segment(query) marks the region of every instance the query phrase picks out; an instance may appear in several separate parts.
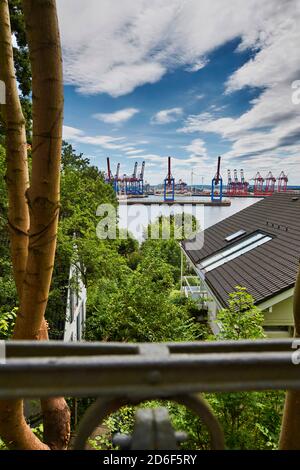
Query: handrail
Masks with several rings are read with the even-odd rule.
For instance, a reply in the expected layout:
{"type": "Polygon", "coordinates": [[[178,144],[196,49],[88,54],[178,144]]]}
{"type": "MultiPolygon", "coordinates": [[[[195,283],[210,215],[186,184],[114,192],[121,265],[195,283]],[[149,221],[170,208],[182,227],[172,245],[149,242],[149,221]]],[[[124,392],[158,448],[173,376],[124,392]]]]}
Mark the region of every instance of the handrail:
{"type": "MultiPolygon", "coordinates": [[[[164,399],[183,404],[196,414],[208,428],[211,438],[211,448],[222,450],[225,446],[222,428],[207,401],[201,396],[201,392],[216,392],[288,389],[300,389],[300,375],[299,370],[300,356],[297,348],[300,344],[299,340],[286,339],[278,340],[192,342],[188,343],[68,343],[56,341],[41,342],[19,341],[0,342],[1,352],[5,352],[5,363],[0,363],[0,398],[30,398],[60,396],[78,397],[85,396],[97,396],[96,402],[87,409],[76,432],[76,438],[73,444],[73,449],[84,449],[87,441],[93,430],[104,418],[124,405],[134,405],[150,399],[164,399]]],[[[172,449],[177,449],[176,433],[171,428],[166,409],[155,408],[155,412],[148,411],[136,413],[135,430],[132,436],[121,436],[121,442],[131,442],[132,449],[164,449],[167,441],[173,442],[172,449]],[[146,428],[155,430],[154,434],[145,432],[146,428]]]]}
{"type": "Polygon", "coordinates": [[[183,283],[182,288],[186,296],[192,295],[190,296],[196,295],[200,298],[203,297],[203,298],[208,296],[208,293],[205,289],[204,291],[202,287],[200,284],[196,285],[191,285],[189,281],[189,279],[196,279],[198,280],[197,276],[191,276],[184,276],[182,279],[183,283]]]}
{"type": "Polygon", "coordinates": [[[53,341],[45,342],[22,342],[12,341],[6,343],[6,364],[0,364],[0,398],[30,398],[62,395],[67,396],[89,396],[116,397],[121,394],[156,396],[163,396],[182,393],[235,391],[273,389],[300,389],[300,373],[294,359],[298,351],[293,348],[293,339],[282,340],[235,341],[215,342],[125,344],[119,343],[66,343],[53,341]]]}

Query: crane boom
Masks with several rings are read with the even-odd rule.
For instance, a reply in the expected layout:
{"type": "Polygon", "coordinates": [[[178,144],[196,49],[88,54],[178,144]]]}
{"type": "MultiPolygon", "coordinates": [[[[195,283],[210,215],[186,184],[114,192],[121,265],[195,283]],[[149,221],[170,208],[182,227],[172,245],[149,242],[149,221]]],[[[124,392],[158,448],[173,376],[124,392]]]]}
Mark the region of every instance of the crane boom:
{"type": "Polygon", "coordinates": [[[111,172],[110,163],[110,159],[111,158],[107,157],[107,171],[108,179],[110,182],[111,178],[111,172]]]}
{"type": "Polygon", "coordinates": [[[144,176],[145,165],[145,161],[143,161],[142,164],[140,175],[140,180],[143,180],[144,176]]]}
{"type": "Polygon", "coordinates": [[[171,173],[171,158],[169,155],[168,160],[168,174],[167,176],[168,184],[170,184],[172,176],[171,173]]]}
{"type": "Polygon", "coordinates": [[[218,157],[217,172],[215,177],[215,181],[217,185],[218,184],[220,180],[220,172],[221,160],[221,156],[218,157]]]}
{"type": "Polygon", "coordinates": [[[120,163],[118,163],[117,165],[116,176],[117,181],[119,178],[120,167],[120,163]]]}
{"type": "Polygon", "coordinates": [[[135,180],[136,178],[137,172],[138,162],[135,162],[133,175],[132,176],[135,180]]]}

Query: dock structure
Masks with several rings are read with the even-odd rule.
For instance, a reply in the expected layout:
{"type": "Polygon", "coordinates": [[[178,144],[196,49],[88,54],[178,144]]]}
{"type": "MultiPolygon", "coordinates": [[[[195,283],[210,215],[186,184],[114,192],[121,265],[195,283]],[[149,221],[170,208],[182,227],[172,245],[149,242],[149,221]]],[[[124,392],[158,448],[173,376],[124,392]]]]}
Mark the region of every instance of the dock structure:
{"type": "Polygon", "coordinates": [[[153,205],[160,205],[165,204],[170,205],[192,205],[215,206],[231,206],[231,200],[221,200],[223,201],[217,200],[213,201],[209,200],[185,199],[187,198],[178,199],[170,201],[170,200],[165,201],[162,199],[156,200],[144,198],[135,198],[133,199],[130,198],[126,199],[119,199],[119,204],[122,205],[148,205],[146,206],[153,205]]]}
{"type": "Polygon", "coordinates": [[[144,181],[145,161],[142,162],[141,170],[138,175],[138,162],[135,162],[134,167],[133,173],[129,176],[125,174],[122,176],[120,176],[120,163],[117,164],[116,174],[114,176],[111,170],[110,162],[110,158],[107,156],[107,172],[105,175],[105,182],[113,187],[116,194],[139,196],[144,196],[144,181]]]}

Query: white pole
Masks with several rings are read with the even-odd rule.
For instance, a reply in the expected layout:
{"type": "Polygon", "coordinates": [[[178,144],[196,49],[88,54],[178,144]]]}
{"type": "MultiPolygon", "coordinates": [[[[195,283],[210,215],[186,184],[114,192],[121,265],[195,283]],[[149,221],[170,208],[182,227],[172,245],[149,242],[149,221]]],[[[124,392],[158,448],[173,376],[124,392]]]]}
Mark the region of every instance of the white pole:
{"type": "Polygon", "coordinates": [[[183,252],[181,247],[181,272],[180,287],[180,291],[182,295],[183,292],[183,252]]]}

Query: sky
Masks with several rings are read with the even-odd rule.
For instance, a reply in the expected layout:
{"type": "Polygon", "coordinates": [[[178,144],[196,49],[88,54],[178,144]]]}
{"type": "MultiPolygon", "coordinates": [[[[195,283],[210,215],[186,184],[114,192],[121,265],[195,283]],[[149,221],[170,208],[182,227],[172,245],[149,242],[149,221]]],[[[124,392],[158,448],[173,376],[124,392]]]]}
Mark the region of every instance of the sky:
{"type": "Polygon", "coordinates": [[[300,184],[300,0],[151,0],[57,0],[64,59],[65,101],[64,138],[102,170],[106,170],[106,157],[110,156],[113,173],[119,161],[121,165],[121,174],[132,174],[135,161],[146,161],[145,178],[151,184],[161,184],[167,172],[167,156],[172,156],[172,173],[176,180],[183,179],[190,185],[192,177],[194,184],[209,183],[215,174],[218,154],[222,156],[221,173],[226,182],[227,169],[243,168],[247,179],[251,180],[258,170],[264,176],[270,169],[276,177],[283,169],[288,175],[290,184],[300,184]]]}

